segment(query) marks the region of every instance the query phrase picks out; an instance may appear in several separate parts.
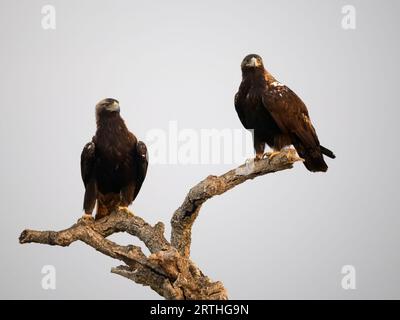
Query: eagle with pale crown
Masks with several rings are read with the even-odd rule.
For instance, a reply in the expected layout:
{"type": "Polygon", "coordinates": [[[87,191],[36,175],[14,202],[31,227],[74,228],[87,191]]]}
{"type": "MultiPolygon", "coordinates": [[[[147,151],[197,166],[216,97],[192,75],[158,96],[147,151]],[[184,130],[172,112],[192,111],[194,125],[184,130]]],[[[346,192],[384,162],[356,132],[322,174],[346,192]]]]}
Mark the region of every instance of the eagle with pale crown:
{"type": "Polygon", "coordinates": [[[147,173],[148,161],[148,155],[146,145],[142,142],[137,140],[134,134],[129,131],[120,115],[120,106],[117,100],[109,98],[100,101],[96,106],[96,120],[97,128],[96,133],[91,142],[87,143],[84,147],[81,156],[81,173],[85,188],[84,203],[84,218],[90,218],[97,202],[97,207],[95,219],[97,220],[106,216],[120,208],[127,208],[136,198],[140,190],[147,173]]]}
{"type": "Polygon", "coordinates": [[[289,88],[275,79],[264,67],[263,59],[257,54],[250,54],[245,57],[241,63],[242,81],[235,97],[235,108],[241,122],[246,129],[252,130],[254,147],[256,154],[256,159],[260,159],[266,156],[273,157],[283,148],[293,145],[300,157],[304,159],[304,165],[310,172],[326,172],[328,167],[322,155],[335,159],[334,153],[320,144],[316,131],[311,121],[307,108],[301,99],[289,88]],[[272,152],[264,153],[265,143],[272,148],[272,152]]]}

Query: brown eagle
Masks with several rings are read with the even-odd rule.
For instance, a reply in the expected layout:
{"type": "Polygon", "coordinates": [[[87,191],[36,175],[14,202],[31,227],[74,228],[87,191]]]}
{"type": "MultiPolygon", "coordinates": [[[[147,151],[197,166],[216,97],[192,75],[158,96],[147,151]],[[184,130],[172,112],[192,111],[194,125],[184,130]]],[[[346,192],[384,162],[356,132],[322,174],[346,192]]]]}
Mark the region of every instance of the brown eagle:
{"type": "Polygon", "coordinates": [[[120,108],[118,100],[108,98],[99,102],[96,106],[96,115],[97,131],[91,142],[87,143],[84,147],[81,156],[81,173],[85,188],[84,203],[83,205],[85,213],[84,217],[91,215],[97,201],[97,210],[95,220],[99,219],[109,214],[120,207],[126,208],[134,201],[140,190],[146,175],[148,164],[148,158],[146,145],[140,141],[129,131],[120,115],[120,108]]]}
{"type": "Polygon", "coordinates": [[[316,132],[311,122],[306,106],[298,96],[290,89],[276,80],[264,67],[262,59],[259,55],[251,54],[245,57],[241,64],[242,74],[242,80],[238,92],[235,96],[235,108],[242,124],[247,129],[253,130],[253,140],[257,160],[266,155],[272,157],[283,148],[288,146],[293,145],[300,157],[304,159],[304,164],[309,171],[316,172],[326,172],[328,167],[324,160],[323,154],[331,158],[336,158],[332,151],[320,145],[316,132]],[[274,152],[264,154],[265,144],[268,144],[274,152]]]}

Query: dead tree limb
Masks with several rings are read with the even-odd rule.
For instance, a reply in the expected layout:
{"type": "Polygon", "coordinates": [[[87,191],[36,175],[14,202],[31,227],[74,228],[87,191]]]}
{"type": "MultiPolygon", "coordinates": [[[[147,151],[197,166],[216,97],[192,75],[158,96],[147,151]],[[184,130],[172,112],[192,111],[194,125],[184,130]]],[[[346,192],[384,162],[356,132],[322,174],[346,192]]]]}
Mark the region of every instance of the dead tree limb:
{"type": "Polygon", "coordinates": [[[119,210],[97,221],[80,220],[68,229],[57,231],[44,231],[24,230],[21,234],[19,240],[21,244],[28,243],[37,243],[61,246],[67,246],[76,241],[81,241],[92,247],[103,254],[122,261],[124,265],[113,268],[111,272],[127,278],[139,284],[151,287],[155,291],[166,299],[187,299],[191,300],[228,299],[227,293],[222,283],[218,281],[214,282],[202,273],[200,269],[191,261],[190,256],[191,236],[193,223],[198,216],[203,203],[214,196],[219,195],[246,181],[266,174],[291,168],[294,162],[301,160],[294,150],[286,150],[271,158],[245,164],[220,176],[210,176],[193,187],[189,192],[181,205],[175,212],[171,220],[171,242],[164,237],[164,225],[161,221],[152,226],[142,219],[125,210],[119,210]],[[131,245],[123,246],[107,239],[112,233],[126,232],[140,239],[152,254],[146,256],[140,247],[131,245]]]}

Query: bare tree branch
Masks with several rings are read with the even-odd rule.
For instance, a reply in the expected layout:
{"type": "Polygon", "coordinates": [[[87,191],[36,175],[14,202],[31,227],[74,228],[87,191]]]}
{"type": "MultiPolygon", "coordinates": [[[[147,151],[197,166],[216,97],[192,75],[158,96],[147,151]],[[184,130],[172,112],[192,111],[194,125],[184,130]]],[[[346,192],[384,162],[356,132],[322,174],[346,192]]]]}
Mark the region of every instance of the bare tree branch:
{"type": "Polygon", "coordinates": [[[171,238],[171,244],[184,256],[188,257],[190,253],[192,225],[197,217],[203,203],[214,196],[219,195],[228,191],[234,187],[250,179],[270,173],[287,169],[292,168],[294,162],[302,160],[293,149],[289,149],[280,153],[271,159],[256,161],[245,164],[220,176],[209,176],[191,189],[185,199],[183,203],[175,212],[171,220],[172,229],[171,238]]]}
{"type": "Polygon", "coordinates": [[[111,271],[135,282],[150,287],[159,294],[167,299],[227,299],[227,293],[222,283],[210,281],[190,259],[191,233],[192,227],[203,203],[214,196],[219,195],[248,180],[270,173],[291,168],[294,162],[301,160],[294,150],[286,150],[271,158],[245,164],[220,176],[209,176],[191,189],[182,204],[175,212],[171,220],[172,229],[171,236],[171,243],[167,241],[164,235],[164,224],[160,222],[152,226],[139,217],[126,210],[119,210],[98,221],[90,221],[81,219],[68,229],[57,231],[44,231],[24,230],[21,234],[19,239],[20,243],[37,243],[62,246],[67,246],[76,241],[81,241],[108,256],[123,261],[125,265],[115,267],[111,271]],[[112,233],[126,232],[139,238],[151,253],[147,258],[140,247],[131,245],[122,246],[107,239],[112,233]]]}

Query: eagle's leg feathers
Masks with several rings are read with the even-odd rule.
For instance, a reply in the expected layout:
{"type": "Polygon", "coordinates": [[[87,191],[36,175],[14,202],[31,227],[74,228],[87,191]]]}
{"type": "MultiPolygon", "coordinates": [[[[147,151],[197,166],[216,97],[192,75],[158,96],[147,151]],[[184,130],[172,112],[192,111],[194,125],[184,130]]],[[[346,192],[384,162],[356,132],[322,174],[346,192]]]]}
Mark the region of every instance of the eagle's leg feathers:
{"type": "Polygon", "coordinates": [[[256,155],[254,159],[255,161],[262,160],[264,155],[263,153],[256,153],[256,155]]]}
{"type": "Polygon", "coordinates": [[[254,159],[256,161],[262,160],[263,159],[265,154],[264,153],[264,145],[262,148],[258,147],[260,148],[256,148],[256,155],[254,159]]]}
{"type": "Polygon", "coordinates": [[[261,141],[260,139],[254,131],[253,134],[253,142],[254,148],[256,155],[254,160],[257,161],[262,159],[263,157],[264,152],[265,148],[265,141],[261,141]]]}

